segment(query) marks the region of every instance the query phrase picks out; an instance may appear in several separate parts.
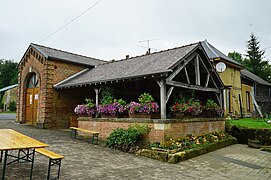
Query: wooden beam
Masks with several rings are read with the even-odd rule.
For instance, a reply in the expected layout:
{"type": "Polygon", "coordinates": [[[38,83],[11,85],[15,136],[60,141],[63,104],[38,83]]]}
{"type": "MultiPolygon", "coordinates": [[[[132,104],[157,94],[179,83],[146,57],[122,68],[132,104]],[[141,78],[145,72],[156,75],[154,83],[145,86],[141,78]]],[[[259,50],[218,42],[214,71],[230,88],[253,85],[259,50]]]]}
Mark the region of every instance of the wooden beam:
{"type": "Polygon", "coordinates": [[[173,85],[168,91],[167,93],[166,102],[167,103],[173,91],[174,87],[173,85]]]}
{"type": "Polygon", "coordinates": [[[173,86],[178,87],[189,89],[197,90],[202,91],[214,92],[219,93],[219,90],[218,89],[205,87],[195,85],[187,84],[175,81],[167,80],[166,79],[166,84],[169,85],[173,86]]]}
{"type": "Polygon", "coordinates": [[[208,73],[206,78],[205,87],[208,87],[209,80],[210,78],[210,74],[208,73]]]}
{"type": "Polygon", "coordinates": [[[200,56],[199,55],[199,59],[204,67],[208,73],[209,75],[210,73],[211,80],[216,88],[218,89],[218,87],[215,82],[210,71],[206,66],[200,56]]]}
{"type": "Polygon", "coordinates": [[[178,68],[172,73],[168,76],[167,80],[171,80],[177,75],[178,75],[181,70],[197,55],[196,53],[193,53],[190,57],[184,60],[183,59],[183,64],[178,66],[178,68]]]}
{"type": "Polygon", "coordinates": [[[99,93],[101,89],[102,88],[94,88],[95,93],[96,97],[95,95],[96,99],[96,104],[95,102],[97,108],[99,104],[99,93]]]}
{"type": "Polygon", "coordinates": [[[198,54],[194,60],[195,74],[195,83],[196,85],[200,85],[200,75],[199,60],[199,56],[198,54]]]}
{"type": "Polygon", "coordinates": [[[160,88],[160,107],[161,119],[166,119],[166,83],[164,79],[160,80],[155,81],[158,83],[158,84],[160,88]]]}
{"type": "Polygon", "coordinates": [[[220,97],[220,95],[219,97],[217,93],[215,94],[218,101],[220,107],[222,107],[222,103],[220,97]]]}
{"type": "Polygon", "coordinates": [[[188,84],[190,84],[190,80],[187,72],[187,68],[185,66],[184,68],[187,81],[188,84]]]}

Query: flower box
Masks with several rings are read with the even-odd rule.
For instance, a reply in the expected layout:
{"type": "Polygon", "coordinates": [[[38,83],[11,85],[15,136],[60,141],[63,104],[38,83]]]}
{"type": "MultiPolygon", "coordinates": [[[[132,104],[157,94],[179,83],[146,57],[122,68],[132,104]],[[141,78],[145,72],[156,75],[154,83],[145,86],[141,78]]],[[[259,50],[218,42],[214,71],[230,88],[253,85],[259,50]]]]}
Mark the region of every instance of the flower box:
{"type": "Polygon", "coordinates": [[[176,114],[175,112],[175,118],[178,119],[182,119],[184,117],[185,113],[181,112],[177,112],[176,114]]]}
{"type": "Polygon", "coordinates": [[[117,114],[105,114],[101,113],[101,118],[117,118],[117,114]]]}
{"type": "Polygon", "coordinates": [[[151,117],[149,116],[151,115],[144,112],[135,112],[133,113],[129,112],[129,117],[132,118],[146,118],[150,119],[151,117]]]}
{"type": "Polygon", "coordinates": [[[201,116],[204,117],[208,117],[206,118],[213,117],[219,117],[219,116],[216,111],[212,110],[203,110],[201,116]]]}

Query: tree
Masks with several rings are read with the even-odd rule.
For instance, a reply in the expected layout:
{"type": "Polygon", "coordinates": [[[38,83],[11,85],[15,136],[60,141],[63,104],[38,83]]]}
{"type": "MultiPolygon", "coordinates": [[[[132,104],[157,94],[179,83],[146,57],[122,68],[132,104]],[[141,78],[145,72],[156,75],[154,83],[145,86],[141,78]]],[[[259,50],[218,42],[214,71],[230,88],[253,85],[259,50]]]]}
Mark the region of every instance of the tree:
{"type": "Polygon", "coordinates": [[[241,53],[234,51],[233,52],[229,52],[228,54],[228,58],[229,57],[241,64],[244,65],[244,60],[241,53]]]}
{"type": "Polygon", "coordinates": [[[18,72],[17,67],[18,63],[13,61],[14,60],[7,60],[1,59],[0,62],[0,88],[1,88],[14,84],[16,84],[18,80],[18,72]]]}
{"type": "Polygon", "coordinates": [[[247,41],[247,48],[248,48],[246,52],[247,53],[246,56],[247,57],[244,61],[244,63],[245,67],[253,73],[263,78],[263,79],[267,79],[267,77],[264,77],[262,72],[266,71],[266,69],[270,68],[268,61],[265,61],[263,60],[265,51],[264,50],[260,50],[260,44],[259,46],[260,41],[258,41],[258,37],[257,37],[252,33],[250,36],[250,40],[247,41]]]}

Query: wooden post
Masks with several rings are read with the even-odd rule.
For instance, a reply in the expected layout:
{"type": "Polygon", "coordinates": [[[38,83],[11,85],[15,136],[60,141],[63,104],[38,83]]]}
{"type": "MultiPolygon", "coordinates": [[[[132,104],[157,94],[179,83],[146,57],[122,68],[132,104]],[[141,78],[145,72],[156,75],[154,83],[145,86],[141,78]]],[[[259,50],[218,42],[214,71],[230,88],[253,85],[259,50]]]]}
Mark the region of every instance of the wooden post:
{"type": "Polygon", "coordinates": [[[157,80],[157,82],[160,88],[160,107],[161,115],[161,119],[166,119],[166,84],[165,80],[161,79],[163,80],[157,80]]]}
{"type": "Polygon", "coordinates": [[[195,81],[196,85],[200,85],[200,75],[199,60],[199,55],[197,55],[194,61],[195,61],[195,79],[196,83],[195,81]]]}
{"type": "MultiPolygon", "coordinates": [[[[102,88],[94,88],[96,96],[95,95],[96,102],[95,100],[96,109],[98,107],[99,103],[99,93],[101,89],[102,88]]],[[[96,113],[96,118],[98,115],[98,113],[96,113]]]]}

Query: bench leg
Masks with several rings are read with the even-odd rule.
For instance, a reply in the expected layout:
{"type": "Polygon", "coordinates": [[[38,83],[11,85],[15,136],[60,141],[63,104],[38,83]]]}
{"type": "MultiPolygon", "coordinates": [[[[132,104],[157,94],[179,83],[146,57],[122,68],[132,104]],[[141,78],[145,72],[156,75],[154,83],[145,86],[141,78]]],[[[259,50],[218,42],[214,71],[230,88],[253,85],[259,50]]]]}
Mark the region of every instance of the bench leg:
{"type": "Polygon", "coordinates": [[[0,163],[2,163],[3,154],[3,150],[1,150],[1,151],[0,163]]]}
{"type": "Polygon", "coordinates": [[[70,134],[71,138],[76,138],[77,132],[77,130],[71,129],[70,134]]]}
{"type": "Polygon", "coordinates": [[[98,138],[99,134],[93,134],[92,137],[92,144],[96,144],[97,146],[98,142],[98,138]]]}
{"type": "Polygon", "coordinates": [[[58,169],[57,178],[58,180],[60,176],[61,162],[62,159],[58,159],[52,160],[54,159],[49,158],[49,163],[48,167],[47,180],[50,180],[51,168],[52,166],[57,165],[58,165],[58,169]]]}

